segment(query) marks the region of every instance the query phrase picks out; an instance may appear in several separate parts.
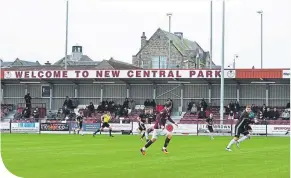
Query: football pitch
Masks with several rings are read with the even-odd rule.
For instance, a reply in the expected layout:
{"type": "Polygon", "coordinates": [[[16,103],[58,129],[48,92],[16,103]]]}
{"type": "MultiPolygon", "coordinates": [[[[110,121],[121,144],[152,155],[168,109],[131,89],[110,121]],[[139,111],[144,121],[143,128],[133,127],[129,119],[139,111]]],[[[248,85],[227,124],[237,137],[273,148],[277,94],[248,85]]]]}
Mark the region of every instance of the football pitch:
{"type": "Polygon", "coordinates": [[[2,158],[7,169],[15,175],[26,178],[90,178],[102,177],[111,178],[194,178],[198,177],[205,178],[248,178],[252,177],[261,178],[290,178],[290,142],[289,137],[254,137],[242,143],[239,150],[234,144],[232,148],[233,152],[228,152],[224,150],[231,137],[215,137],[215,140],[210,140],[209,136],[174,136],[168,148],[169,154],[167,155],[161,152],[165,137],[160,137],[158,141],[149,148],[145,157],[138,150],[146,143],[139,140],[139,136],[123,135],[117,135],[113,138],[108,137],[108,135],[98,135],[94,138],[90,135],[81,136],[79,135],[54,135],[42,134],[38,135],[22,134],[2,134],[2,158]]]}

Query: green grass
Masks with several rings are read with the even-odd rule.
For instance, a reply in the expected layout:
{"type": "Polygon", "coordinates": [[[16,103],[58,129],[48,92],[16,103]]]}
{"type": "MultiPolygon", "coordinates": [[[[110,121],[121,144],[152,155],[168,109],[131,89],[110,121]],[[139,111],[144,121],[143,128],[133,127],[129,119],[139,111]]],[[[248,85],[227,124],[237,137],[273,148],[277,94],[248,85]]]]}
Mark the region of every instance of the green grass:
{"type": "Polygon", "coordinates": [[[194,177],[207,178],[248,178],[252,177],[261,178],[289,178],[290,174],[290,169],[289,157],[290,159],[289,137],[254,137],[242,143],[240,150],[233,145],[233,152],[227,152],[224,150],[231,137],[216,137],[214,141],[205,136],[174,136],[169,146],[170,155],[165,155],[161,151],[164,141],[164,137],[160,137],[160,139],[149,148],[146,157],[140,154],[139,149],[144,143],[140,141],[138,136],[126,136],[118,135],[113,138],[104,135],[93,138],[90,134],[83,137],[78,135],[52,135],[2,134],[2,158],[8,170],[14,174],[26,178],[94,178],[98,177],[111,178],[190,178],[194,177]]]}

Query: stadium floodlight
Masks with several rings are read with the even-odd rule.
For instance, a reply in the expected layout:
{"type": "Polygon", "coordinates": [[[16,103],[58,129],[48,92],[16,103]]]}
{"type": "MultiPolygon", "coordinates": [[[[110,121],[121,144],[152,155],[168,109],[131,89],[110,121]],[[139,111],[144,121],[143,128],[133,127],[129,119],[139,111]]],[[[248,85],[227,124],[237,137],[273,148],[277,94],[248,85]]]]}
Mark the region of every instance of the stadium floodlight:
{"type": "Polygon", "coordinates": [[[251,82],[251,84],[275,84],[277,82],[264,82],[255,81],[251,82]]]}
{"type": "Polygon", "coordinates": [[[115,84],[115,82],[101,81],[94,81],[93,84],[115,84]]]}
{"type": "Polygon", "coordinates": [[[182,81],[168,81],[169,84],[190,84],[192,82],[182,81]]]}
{"type": "Polygon", "coordinates": [[[39,81],[34,81],[36,82],[30,81],[21,81],[20,84],[38,84],[42,82],[39,81]]]}

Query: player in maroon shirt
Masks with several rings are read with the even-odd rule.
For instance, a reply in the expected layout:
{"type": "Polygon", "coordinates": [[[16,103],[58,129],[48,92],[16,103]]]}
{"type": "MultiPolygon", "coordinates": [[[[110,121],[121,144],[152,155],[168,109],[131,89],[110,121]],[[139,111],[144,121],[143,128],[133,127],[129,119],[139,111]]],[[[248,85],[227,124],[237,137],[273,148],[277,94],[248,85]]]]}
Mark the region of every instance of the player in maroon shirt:
{"type": "Polygon", "coordinates": [[[158,136],[162,135],[166,135],[166,139],[163,147],[162,150],[165,154],[168,154],[167,147],[172,137],[172,133],[168,132],[165,127],[167,121],[169,121],[178,126],[170,117],[170,110],[171,104],[170,102],[166,102],[165,107],[161,112],[157,114],[152,137],[151,140],[148,141],[143,148],[140,149],[141,153],[144,155],[146,155],[146,148],[147,148],[157,140],[158,136]]]}

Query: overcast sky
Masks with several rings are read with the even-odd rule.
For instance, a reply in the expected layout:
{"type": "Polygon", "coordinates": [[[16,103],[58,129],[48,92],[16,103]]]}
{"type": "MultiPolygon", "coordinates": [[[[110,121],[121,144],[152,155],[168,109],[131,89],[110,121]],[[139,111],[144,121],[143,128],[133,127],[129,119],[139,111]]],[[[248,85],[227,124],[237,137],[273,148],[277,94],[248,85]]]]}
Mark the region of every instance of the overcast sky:
{"type": "MultiPolygon", "coordinates": [[[[143,30],[148,38],[160,27],[168,31],[168,23],[167,12],[172,12],[172,32],[176,31],[183,32],[185,38],[197,41],[205,51],[209,51],[210,23],[210,0],[185,1],[175,0],[170,1],[162,0],[158,2],[152,1],[144,1],[136,2],[129,0],[120,2],[116,0],[105,1],[89,0],[70,0],[69,11],[69,54],[73,45],[78,44],[83,46],[83,52],[94,60],[98,61],[112,57],[119,60],[131,63],[132,55],[136,54],[140,47],[140,38],[143,30]]],[[[241,68],[260,67],[260,17],[255,11],[264,10],[264,68],[278,68],[286,67],[286,63],[291,61],[291,19],[291,0],[226,0],[225,66],[231,64],[234,54],[238,54],[237,67],[241,68]]],[[[12,61],[17,57],[23,60],[36,61],[43,63],[47,61],[54,62],[63,57],[65,52],[65,10],[66,4],[65,0],[0,0],[0,17],[1,21],[0,36],[0,57],[5,61],[12,61]]],[[[213,59],[216,64],[221,64],[221,24],[222,1],[214,1],[213,26],[213,59]]]]}

